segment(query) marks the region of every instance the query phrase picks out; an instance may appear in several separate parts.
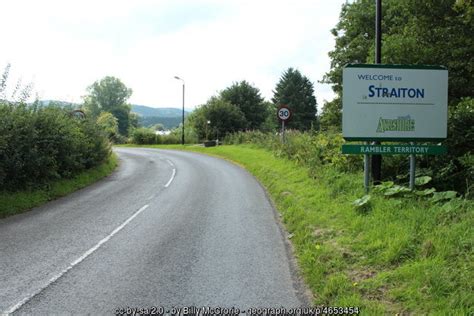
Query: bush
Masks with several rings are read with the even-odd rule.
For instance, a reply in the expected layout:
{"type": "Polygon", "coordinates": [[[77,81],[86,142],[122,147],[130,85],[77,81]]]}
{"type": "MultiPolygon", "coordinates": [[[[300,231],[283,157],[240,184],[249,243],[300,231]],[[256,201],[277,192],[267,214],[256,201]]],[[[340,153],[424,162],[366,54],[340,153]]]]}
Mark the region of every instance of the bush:
{"type": "Polygon", "coordinates": [[[53,179],[67,178],[81,171],[98,165],[106,160],[110,153],[110,145],[106,137],[93,121],[86,119],[78,119],[71,116],[68,111],[55,106],[39,107],[22,104],[0,103],[0,190],[7,190],[11,191],[26,189],[42,185],[53,179]]]}
{"type": "Polygon", "coordinates": [[[270,150],[274,152],[276,156],[286,158],[297,161],[300,164],[309,167],[312,174],[316,174],[319,167],[323,165],[331,165],[340,171],[352,171],[359,170],[362,165],[362,157],[358,155],[352,155],[350,156],[341,154],[341,146],[344,142],[341,133],[321,133],[301,132],[294,130],[288,130],[286,133],[286,142],[283,144],[278,133],[264,133],[257,131],[235,133],[230,135],[225,139],[225,143],[232,144],[239,144],[246,143],[255,144],[270,150]]]}
{"type": "Polygon", "coordinates": [[[172,133],[172,134],[167,135],[163,135],[162,138],[162,144],[180,144],[181,142],[181,137],[172,133]]]}
{"type": "MultiPolygon", "coordinates": [[[[181,130],[176,129],[167,135],[156,135],[154,130],[147,128],[137,128],[132,132],[132,136],[129,141],[130,143],[135,144],[141,145],[164,144],[181,144],[181,130]]],[[[190,133],[185,135],[187,139],[185,139],[187,143],[194,143],[195,141],[192,133],[190,133]]]]}
{"type": "Polygon", "coordinates": [[[425,168],[427,175],[433,176],[433,184],[438,188],[442,190],[454,190],[471,195],[474,187],[474,121],[474,98],[464,98],[457,104],[449,107],[448,134],[448,138],[444,143],[448,150],[447,155],[437,156],[425,156],[420,159],[421,167],[425,168]]]}
{"type": "MultiPolygon", "coordinates": [[[[316,176],[322,165],[330,165],[342,172],[362,171],[363,167],[363,155],[343,155],[340,150],[344,141],[340,132],[322,132],[314,133],[289,130],[286,134],[286,143],[282,144],[279,133],[264,133],[256,131],[234,133],[226,137],[225,144],[254,144],[272,151],[276,156],[291,159],[309,168],[311,175],[316,176]]],[[[464,99],[450,114],[448,135],[449,139],[444,142],[448,149],[448,154],[440,156],[417,156],[417,171],[418,175],[432,176],[432,183],[439,191],[456,190],[471,199],[474,192],[474,163],[472,138],[474,140],[474,99],[464,99]]],[[[382,171],[383,181],[390,180],[400,183],[408,182],[409,161],[408,156],[402,155],[387,156],[383,157],[382,171]]]]}
{"type": "Polygon", "coordinates": [[[136,128],[132,133],[132,138],[131,136],[132,143],[141,145],[146,144],[160,144],[161,140],[160,136],[155,134],[155,133],[152,129],[146,128],[136,128]]]}

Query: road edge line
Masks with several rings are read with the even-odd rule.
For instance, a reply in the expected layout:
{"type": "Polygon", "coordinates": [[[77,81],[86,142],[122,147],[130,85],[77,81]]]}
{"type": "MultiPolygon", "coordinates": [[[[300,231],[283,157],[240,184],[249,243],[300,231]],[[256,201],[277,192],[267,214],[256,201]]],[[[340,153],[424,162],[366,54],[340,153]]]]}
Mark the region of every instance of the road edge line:
{"type": "Polygon", "coordinates": [[[105,243],[133,220],[137,216],[147,208],[150,206],[147,204],[142,207],[124,222],[116,228],[108,235],[101,240],[94,246],[88,250],[82,255],[71,263],[68,267],[64,269],[58,274],[54,276],[50,279],[48,283],[38,289],[38,290],[19,301],[18,303],[9,308],[4,312],[1,313],[1,315],[10,315],[16,311],[29,301],[63,276],[70,270],[89,256],[102,246],[105,243]]]}

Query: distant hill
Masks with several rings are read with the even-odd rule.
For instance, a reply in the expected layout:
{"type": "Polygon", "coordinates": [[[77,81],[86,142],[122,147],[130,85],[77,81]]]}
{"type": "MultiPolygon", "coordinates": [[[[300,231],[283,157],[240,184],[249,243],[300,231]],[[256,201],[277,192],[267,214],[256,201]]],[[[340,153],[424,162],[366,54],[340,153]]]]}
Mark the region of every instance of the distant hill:
{"type": "MultiPolygon", "coordinates": [[[[132,112],[134,112],[144,117],[154,116],[157,117],[181,117],[182,115],[182,109],[174,108],[157,108],[141,105],[132,105],[132,112]]],[[[185,115],[189,114],[187,113],[189,112],[185,111],[185,115]]]]}
{"type": "MultiPolygon", "coordinates": [[[[182,109],[172,108],[157,108],[141,105],[132,105],[132,112],[139,114],[139,123],[141,126],[148,127],[152,126],[156,124],[161,124],[167,129],[171,129],[177,127],[181,123],[182,117],[182,109]]],[[[185,110],[185,117],[190,113],[185,110]]]]}
{"type": "Polygon", "coordinates": [[[79,105],[79,104],[74,103],[65,101],[53,100],[39,100],[38,104],[41,106],[47,106],[51,104],[54,104],[61,107],[75,107],[79,105]]]}
{"type": "MultiPolygon", "coordinates": [[[[156,124],[161,124],[167,129],[171,129],[177,127],[181,123],[182,117],[182,109],[174,108],[158,108],[142,105],[136,105],[132,104],[131,107],[132,107],[131,111],[139,115],[139,123],[141,126],[148,127],[152,126],[156,124]]],[[[56,100],[39,100],[39,105],[46,106],[53,103],[62,107],[69,107],[73,108],[79,105],[79,104],[56,100]]],[[[191,112],[186,110],[185,111],[185,117],[191,112]]]]}
{"type": "Polygon", "coordinates": [[[182,118],[180,117],[169,117],[149,116],[145,117],[141,116],[140,115],[138,121],[140,126],[149,127],[150,127],[157,124],[161,124],[163,125],[165,129],[172,129],[178,127],[181,122],[182,118]]]}

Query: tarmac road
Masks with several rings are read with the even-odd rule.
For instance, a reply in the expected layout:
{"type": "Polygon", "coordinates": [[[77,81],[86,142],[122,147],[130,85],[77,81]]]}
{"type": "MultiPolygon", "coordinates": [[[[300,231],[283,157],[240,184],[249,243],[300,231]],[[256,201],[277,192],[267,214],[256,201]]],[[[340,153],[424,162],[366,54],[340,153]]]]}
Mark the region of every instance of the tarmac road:
{"type": "Polygon", "coordinates": [[[0,313],[48,315],[53,314],[114,314],[118,308],[164,306],[168,311],[172,307],[194,306],[235,307],[244,310],[250,307],[292,307],[309,306],[303,286],[298,279],[284,233],[280,228],[276,214],[259,183],[246,171],[227,161],[199,154],[186,152],[137,148],[115,148],[121,162],[118,170],[105,179],[91,186],[26,213],[0,220],[0,313]]]}

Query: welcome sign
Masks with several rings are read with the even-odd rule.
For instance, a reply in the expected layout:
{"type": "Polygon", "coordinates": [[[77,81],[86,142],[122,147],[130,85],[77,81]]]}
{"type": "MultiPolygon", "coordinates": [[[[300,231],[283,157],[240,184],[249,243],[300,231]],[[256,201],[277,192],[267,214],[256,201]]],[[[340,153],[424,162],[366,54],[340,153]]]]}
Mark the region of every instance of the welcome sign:
{"type": "Polygon", "coordinates": [[[351,64],[346,66],[343,70],[343,137],[347,140],[441,141],[447,137],[447,106],[448,72],[445,68],[438,66],[420,66],[351,64]]]}

